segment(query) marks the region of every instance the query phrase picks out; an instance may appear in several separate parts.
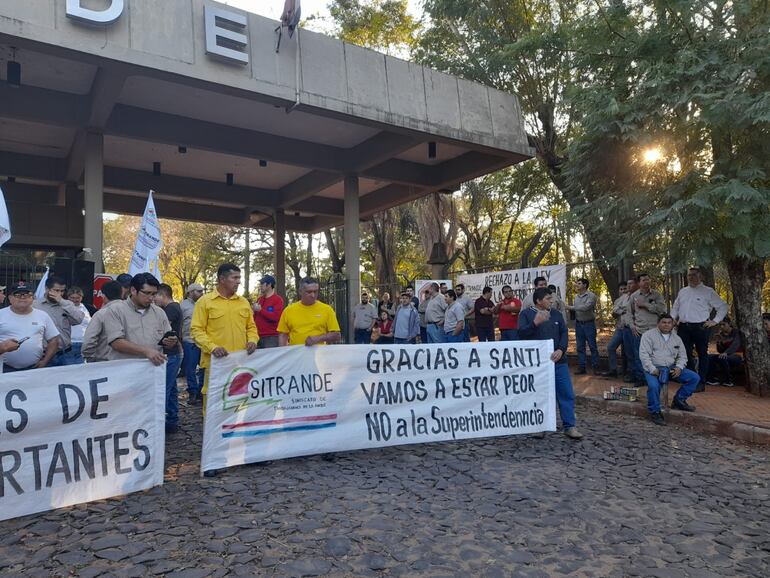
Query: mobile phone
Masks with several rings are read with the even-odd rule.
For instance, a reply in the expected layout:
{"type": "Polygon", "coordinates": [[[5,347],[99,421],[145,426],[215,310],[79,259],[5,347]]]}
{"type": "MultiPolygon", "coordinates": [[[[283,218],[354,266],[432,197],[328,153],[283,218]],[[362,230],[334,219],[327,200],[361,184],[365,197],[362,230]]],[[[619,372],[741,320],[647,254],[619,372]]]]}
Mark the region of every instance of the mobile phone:
{"type": "Polygon", "coordinates": [[[175,331],[167,331],[163,336],[159,342],[158,345],[163,345],[163,340],[169,337],[178,337],[175,331]]]}
{"type": "Polygon", "coordinates": [[[20,345],[22,344],[30,338],[31,337],[27,336],[22,338],[16,341],[20,345]]]}

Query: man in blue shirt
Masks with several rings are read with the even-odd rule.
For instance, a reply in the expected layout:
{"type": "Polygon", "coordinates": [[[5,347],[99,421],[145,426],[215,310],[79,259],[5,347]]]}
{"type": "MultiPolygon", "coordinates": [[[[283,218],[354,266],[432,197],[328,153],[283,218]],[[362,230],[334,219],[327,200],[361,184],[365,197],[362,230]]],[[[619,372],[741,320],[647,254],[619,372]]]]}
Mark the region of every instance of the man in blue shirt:
{"type": "Polygon", "coordinates": [[[575,426],[575,398],[567,361],[568,331],[565,319],[559,311],[552,310],[553,296],[547,288],[537,288],[533,295],[533,305],[519,314],[519,340],[553,340],[554,351],[550,358],[555,364],[555,390],[564,432],[567,437],[576,440],[583,438],[583,434],[579,432],[575,426]]]}

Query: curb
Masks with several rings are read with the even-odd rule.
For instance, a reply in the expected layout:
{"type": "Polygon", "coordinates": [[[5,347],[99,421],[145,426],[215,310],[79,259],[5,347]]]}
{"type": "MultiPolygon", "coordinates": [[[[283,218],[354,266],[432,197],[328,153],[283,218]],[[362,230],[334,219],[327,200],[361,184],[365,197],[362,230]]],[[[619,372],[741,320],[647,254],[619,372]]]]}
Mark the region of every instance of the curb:
{"type": "MultiPolygon", "coordinates": [[[[733,438],[740,441],[761,445],[770,445],[770,428],[759,426],[752,424],[674,410],[667,410],[666,415],[667,423],[685,427],[696,431],[733,438]]],[[[605,400],[597,396],[583,396],[577,395],[576,402],[580,405],[603,410],[609,413],[620,413],[634,415],[643,418],[647,418],[647,409],[643,403],[611,400],[605,400]]]]}

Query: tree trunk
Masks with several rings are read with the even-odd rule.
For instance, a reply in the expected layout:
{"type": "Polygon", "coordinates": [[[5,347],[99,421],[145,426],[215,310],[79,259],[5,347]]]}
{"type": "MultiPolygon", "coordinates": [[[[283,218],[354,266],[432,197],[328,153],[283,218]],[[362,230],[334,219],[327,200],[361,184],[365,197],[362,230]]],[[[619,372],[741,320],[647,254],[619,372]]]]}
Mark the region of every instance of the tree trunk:
{"type": "Polygon", "coordinates": [[[761,396],[770,396],[770,345],[763,327],[761,316],[762,290],[765,280],[764,261],[759,259],[733,258],[727,264],[734,300],[736,315],[736,324],[742,336],[745,354],[745,363],[750,393],[761,396]]]}

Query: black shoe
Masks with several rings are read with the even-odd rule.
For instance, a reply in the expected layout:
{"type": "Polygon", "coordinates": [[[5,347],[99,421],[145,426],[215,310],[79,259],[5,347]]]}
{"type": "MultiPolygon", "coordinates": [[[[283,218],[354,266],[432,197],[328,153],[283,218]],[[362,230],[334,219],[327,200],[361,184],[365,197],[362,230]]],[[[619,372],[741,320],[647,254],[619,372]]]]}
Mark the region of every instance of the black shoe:
{"type": "Polygon", "coordinates": [[[705,384],[701,383],[699,383],[699,384],[694,391],[697,392],[704,392],[706,391],[706,387],[705,384]]]}
{"type": "Polygon", "coordinates": [[[174,434],[178,432],[178,425],[172,425],[166,424],[165,427],[165,433],[168,434],[174,434]]]}
{"type": "Polygon", "coordinates": [[[618,372],[615,370],[609,370],[611,371],[602,372],[597,375],[599,375],[605,377],[618,377],[618,372]]]}
{"type": "Polygon", "coordinates": [[[650,418],[652,422],[656,425],[662,426],[666,426],[665,421],[661,412],[658,412],[650,414],[650,418]]]}
{"type": "Polygon", "coordinates": [[[695,406],[690,405],[686,401],[678,399],[675,396],[671,404],[671,408],[674,409],[689,412],[693,412],[696,410],[695,406]]]}
{"type": "Polygon", "coordinates": [[[587,374],[587,372],[585,368],[580,368],[574,373],[577,375],[582,375],[587,374]]]}
{"type": "Polygon", "coordinates": [[[219,474],[221,470],[217,469],[211,469],[213,470],[208,470],[203,473],[204,477],[209,478],[215,477],[219,474]]]}

